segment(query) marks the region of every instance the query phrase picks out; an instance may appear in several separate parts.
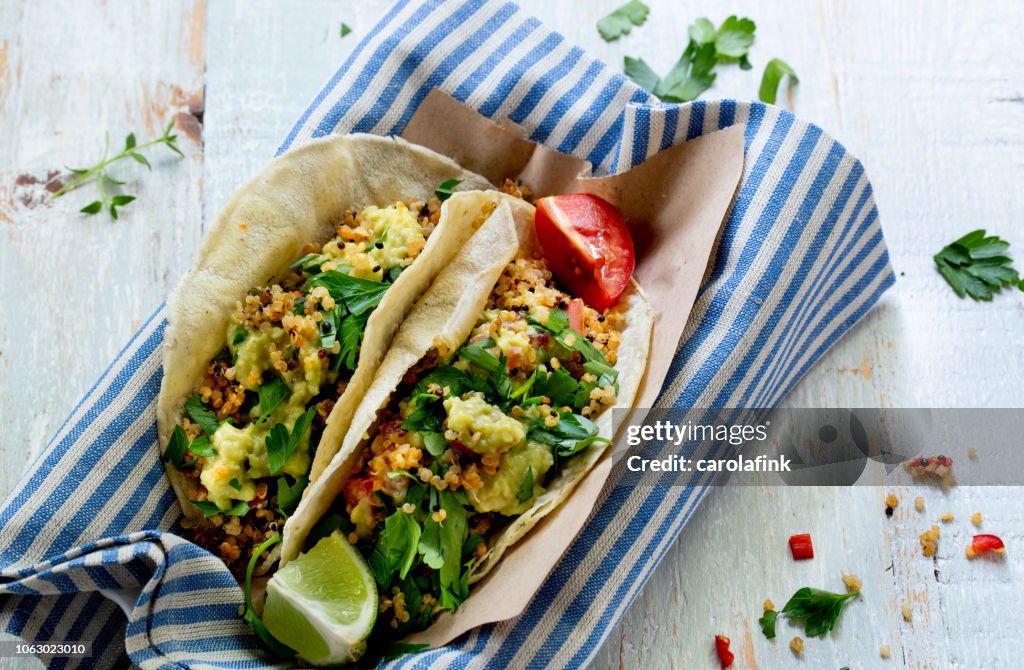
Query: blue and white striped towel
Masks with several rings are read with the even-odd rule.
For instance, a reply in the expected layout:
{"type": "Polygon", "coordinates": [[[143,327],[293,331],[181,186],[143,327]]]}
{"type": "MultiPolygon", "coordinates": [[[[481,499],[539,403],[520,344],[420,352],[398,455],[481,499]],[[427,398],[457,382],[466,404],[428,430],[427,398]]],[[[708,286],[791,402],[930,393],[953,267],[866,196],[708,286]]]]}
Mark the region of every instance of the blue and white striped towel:
{"type": "MultiPolygon", "coordinates": [[[[708,280],[702,288],[663,390],[662,403],[678,406],[774,407],[827,349],[862,317],[894,281],[870,186],[861,164],[818,128],[770,105],[729,101],[666,105],[503,0],[398,1],[360,44],[290,132],[280,150],[314,136],[354,131],[399,134],[429,90],[437,86],[495,120],[510,119],[526,128],[533,140],[592,161],[599,173],[626,169],[665,148],[738,123],[745,126],[745,172],[708,280]]],[[[0,618],[7,631],[28,640],[92,640],[95,652],[91,661],[56,659],[54,667],[246,667],[270,665],[237,615],[243,597],[227,570],[212,556],[172,534],[180,513],[157,456],[154,406],[161,378],[162,308],[144,325],[76,408],[0,510],[0,618]],[[127,619],[108,596],[124,598],[123,587],[142,591],[127,619]]],[[[707,483],[695,478],[690,486],[607,490],[589,523],[520,618],[476,630],[450,646],[395,660],[392,667],[508,667],[579,666],[588,662],[631,603],[707,491],[707,483]]]]}

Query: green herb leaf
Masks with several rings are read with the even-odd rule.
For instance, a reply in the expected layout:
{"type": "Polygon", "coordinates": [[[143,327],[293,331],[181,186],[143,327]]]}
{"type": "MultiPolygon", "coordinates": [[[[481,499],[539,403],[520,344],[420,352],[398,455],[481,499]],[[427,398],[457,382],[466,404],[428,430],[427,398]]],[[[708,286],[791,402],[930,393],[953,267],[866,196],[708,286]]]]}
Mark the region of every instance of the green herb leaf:
{"type": "Polygon", "coordinates": [[[823,636],[833,629],[846,602],[857,595],[859,591],[843,594],[839,594],[813,588],[805,587],[798,590],[790,599],[781,612],[790,619],[803,621],[806,634],[811,637],[823,636]]]}
{"type": "Polygon", "coordinates": [[[176,425],[173,430],[167,446],[164,452],[164,459],[172,463],[179,468],[186,467],[185,458],[189,445],[188,437],[181,426],[176,425]]]}
{"type": "Polygon", "coordinates": [[[639,0],[631,0],[625,4],[599,20],[597,24],[597,29],[602,38],[606,41],[613,41],[626,34],[630,33],[632,26],[642,26],[650,12],[649,7],[639,0]]]}
{"type": "Polygon", "coordinates": [[[786,63],[780,59],[774,58],[766,64],[759,90],[759,99],[764,102],[775,105],[776,101],[779,85],[784,75],[788,75],[792,84],[800,82],[794,70],[786,63]]]}
{"type": "Polygon", "coordinates": [[[346,23],[342,22],[340,26],[340,37],[343,38],[352,32],[352,30],[346,23]]]}
{"type": "Polygon", "coordinates": [[[715,51],[719,58],[729,58],[737,60],[746,55],[754,42],[756,25],[753,21],[747,18],[739,18],[734,15],[727,18],[719,28],[715,35],[715,51]]]}
{"type": "Polygon", "coordinates": [[[542,420],[535,419],[528,433],[528,437],[536,441],[556,448],[559,456],[566,457],[573,455],[578,452],[596,442],[611,443],[608,439],[598,436],[598,426],[585,417],[569,412],[561,412],[558,423],[550,427],[545,425],[542,420]]]}
{"type": "Polygon", "coordinates": [[[429,454],[435,457],[440,457],[448,447],[448,443],[443,434],[439,432],[429,431],[425,431],[421,433],[425,446],[429,454]]]}
{"type": "Polygon", "coordinates": [[[454,191],[452,190],[462,183],[462,180],[456,179],[450,179],[441,183],[435,190],[435,194],[442,203],[453,195],[454,191]]]}
{"type": "Polygon", "coordinates": [[[713,23],[707,17],[703,17],[698,19],[688,27],[688,34],[691,40],[699,44],[714,43],[716,38],[716,30],[713,23]]]}
{"type": "Polygon", "coordinates": [[[758,621],[761,627],[763,633],[767,639],[774,639],[776,636],[776,621],[779,614],[774,610],[767,610],[758,621]]]}
{"type": "Polygon", "coordinates": [[[643,59],[626,56],[624,58],[624,71],[626,75],[641,87],[649,91],[653,92],[661,79],[654,70],[643,59]]]}
{"type": "Polygon", "coordinates": [[[237,478],[233,478],[229,481],[229,485],[237,491],[239,491],[242,489],[242,485],[237,478]]]}
{"type": "Polygon", "coordinates": [[[194,422],[200,426],[207,435],[212,436],[220,426],[220,422],[216,419],[216,414],[203,403],[201,398],[198,394],[194,394],[186,403],[184,407],[185,411],[194,422]]]}
{"type": "Polygon", "coordinates": [[[358,358],[359,351],[369,314],[368,312],[357,315],[350,315],[342,321],[339,334],[341,346],[337,360],[348,369],[354,371],[358,358]]]}
{"type": "Polygon", "coordinates": [[[301,444],[309,429],[316,410],[312,407],[297,418],[291,431],[285,426],[279,423],[274,425],[265,439],[265,443],[268,459],[268,468],[271,474],[276,474],[285,465],[301,444]]]}
{"type": "Polygon", "coordinates": [[[216,455],[216,452],[211,444],[209,436],[204,433],[191,442],[188,448],[190,452],[198,456],[207,457],[211,457],[216,455]]]}
{"type": "Polygon", "coordinates": [[[351,276],[335,270],[329,270],[310,277],[308,284],[313,287],[320,286],[326,287],[333,298],[345,304],[351,314],[360,315],[372,309],[377,306],[390,286],[386,283],[351,276]]]}
{"type": "Polygon", "coordinates": [[[980,229],[971,232],[947,246],[933,257],[938,271],[960,297],[969,296],[975,300],[991,300],[994,293],[1006,286],[1016,285],[1024,291],[1024,286],[1017,270],[1011,266],[1012,259],[1005,254],[1010,243],[995,236],[987,236],[985,230],[980,229]]]}
{"type": "Polygon", "coordinates": [[[463,575],[462,548],[468,534],[468,517],[466,511],[453,492],[445,490],[439,492],[440,505],[446,514],[444,521],[440,523],[439,538],[443,562],[439,570],[439,579],[441,590],[439,601],[441,608],[454,612],[469,594],[468,583],[468,571],[463,575]]]}
{"type": "Polygon", "coordinates": [[[232,346],[236,346],[241,343],[247,338],[248,334],[248,330],[243,326],[239,325],[233,332],[231,342],[232,346]]]}
{"type": "Polygon", "coordinates": [[[130,150],[136,146],[136,137],[134,133],[129,133],[126,138],[125,149],[126,151],[130,150]]]}
{"type": "Polygon", "coordinates": [[[86,214],[91,215],[95,214],[102,210],[103,206],[103,202],[99,201],[95,201],[78,210],[82,213],[86,214]]]}
{"type": "Polygon", "coordinates": [[[305,475],[300,475],[290,486],[288,483],[288,477],[282,476],[277,479],[277,504],[279,509],[283,512],[288,511],[295,507],[298,503],[304,490],[308,484],[308,477],[305,475]]]}
{"type": "Polygon", "coordinates": [[[662,100],[668,102],[688,102],[696,99],[713,84],[716,74],[712,71],[717,63],[717,56],[714,44],[698,45],[692,41],[670,72],[654,89],[653,93],[662,100]]]}
{"type": "Polygon", "coordinates": [[[267,417],[277,409],[286,398],[290,396],[291,392],[284,380],[276,378],[271,381],[260,386],[258,390],[259,400],[259,422],[265,421],[267,417]]]}
{"type": "Polygon", "coordinates": [[[245,501],[239,501],[233,506],[226,510],[220,509],[217,505],[210,501],[191,501],[193,505],[201,510],[206,518],[219,514],[223,514],[229,516],[236,516],[241,517],[248,513],[249,509],[249,504],[245,501]]]}
{"type": "Polygon", "coordinates": [[[422,531],[418,522],[410,515],[399,509],[386,519],[384,529],[379,536],[378,542],[368,559],[368,562],[377,582],[382,585],[390,584],[393,576],[397,571],[400,579],[405,579],[416,562],[419,543],[422,531]]]}
{"type": "Polygon", "coordinates": [[[144,155],[137,153],[131,153],[130,157],[137,162],[143,165],[149,170],[153,169],[151,165],[144,155]]]}
{"type": "Polygon", "coordinates": [[[534,493],[534,478],[532,468],[532,466],[528,466],[524,477],[517,490],[517,502],[522,503],[532,498],[534,493]]]}
{"type": "Polygon", "coordinates": [[[495,343],[492,339],[488,338],[479,342],[463,346],[457,351],[457,356],[469,362],[487,374],[492,375],[496,373],[500,363],[499,359],[486,349],[496,347],[495,343]]]}
{"type": "Polygon", "coordinates": [[[548,397],[551,401],[552,406],[557,407],[572,405],[574,397],[581,386],[564,368],[560,368],[544,376],[539,374],[532,389],[533,393],[548,397]]]}

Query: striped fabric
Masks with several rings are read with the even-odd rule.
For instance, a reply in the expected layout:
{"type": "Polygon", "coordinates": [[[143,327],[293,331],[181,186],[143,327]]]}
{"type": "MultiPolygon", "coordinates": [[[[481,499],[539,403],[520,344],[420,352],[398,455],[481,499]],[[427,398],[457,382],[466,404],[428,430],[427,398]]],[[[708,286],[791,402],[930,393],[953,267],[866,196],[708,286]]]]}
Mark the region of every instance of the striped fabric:
{"type": "MultiPolygon", "coordinates": [[[[289,133],[280,151],[311,137],[355,131],[399,134],[429,90],[437,86],[495,120],[509,119],[525,127],[533,140],[592,161],[599,174],[624,170],[664,148],[737,124],[745,126],[745,172],[709,277],[702,288],[662,394],[661,404],[683,407],[770,407],[777,404],[825,351],[870,309],[894,280],[869,182],[860,163],[818,128],[770,105],[722,101],[667,106],[508,2],[498,0],[398,1],[367,35],[289,133]]],[[[86,660],[55,659],[52,667],[181,667],[254,668],[272,666],[237,615],[243,595],[219,560],[172,534],[181,514],[158,460],[154,406],[161,376],[162,308],[138,332],[66,421],[0,510],[0,618],[6,630],[27,640],[93,640],[96,655],[86,660]],[[126,618],[108,597],[123,600],[131,614],[126,618]]],[[[448,647],[398,659],[388,667],[578,667],[588,663],[639,592],[709,488],[696,476],[689,487],[608,488],[591,520],[521,618],[478,629],[448,647]]]]}

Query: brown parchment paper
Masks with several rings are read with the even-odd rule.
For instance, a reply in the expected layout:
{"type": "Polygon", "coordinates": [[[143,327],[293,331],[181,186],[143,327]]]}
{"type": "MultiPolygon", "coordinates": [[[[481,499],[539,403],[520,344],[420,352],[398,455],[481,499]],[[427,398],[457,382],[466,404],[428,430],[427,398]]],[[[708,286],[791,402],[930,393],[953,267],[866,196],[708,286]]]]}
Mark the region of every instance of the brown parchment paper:
{"type": "MultiPolygon", "coordinates": [[[[635,407],[645,408],[653,406],[676,351],[722,223],[737,188],[743,165],[743,126],[735,126],[660,152],[626,173],[592,179],[589,163],[527,141],[518,126],[499,126],[436,89],[427,96],[403,132],[403,138],[452,157],[462,165],[499,185],[504,178],[518,176],[538,197],[549,194],[583,192],[598,194],[614,204],[623,214],[631,230],[637,254],[636,278],[648,296],[655,314],[651,353],[635,407]]],[[[408,639],[438,647],[477,626],[519,616],[589,518],[611,469],[611,450],[577,486],[568,499],[506,553],[495,569],[474,587],[470,596],[456,613],[443,613],[429,629],[408,639]]],[[[617,442],[614,451],[625,447],[617,442]]]]}

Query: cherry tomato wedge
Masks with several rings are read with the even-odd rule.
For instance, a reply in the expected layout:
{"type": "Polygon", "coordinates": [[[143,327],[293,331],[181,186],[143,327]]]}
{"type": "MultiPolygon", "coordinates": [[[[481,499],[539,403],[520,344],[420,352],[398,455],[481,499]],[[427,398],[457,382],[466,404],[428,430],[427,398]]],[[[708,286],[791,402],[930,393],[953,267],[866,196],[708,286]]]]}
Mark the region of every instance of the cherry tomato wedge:
{"type": "Polygon", "coordinates": [[[734,660],[734,655],[729,648],[731,643],[730,638],[720,635],[715,635],[715,645],[717,654],[722,668],[727,668],[731,666],[734,660]]]}
{"type": "Polygon", "coordinates": [[[792,554],[794,560],[802,560],[813,559],[814,555],[812,540],[810,534],[798,534],[790,537],[789,542],[792,554]]]}
{"type": "Polygon", "coordinates": [[[971,548],[975,555],[991,551],[991,552],[1004,553],[1005,547],[1004,542],[998,536],[990,534],[981,534],[973,536],[971,548]]]}
{"type": "Polygon", "coordinates": [[[578,298],[574,298],[570,302],[566,311],[567,313],[569,327],[579,333],[583,333],[584,323],[584,302],[578,298]]]}
{"type": "Polygon", "coordinates": [[[544,197],[538,200],[535,222],[537,234],[546,259],[556,276],[574,295],[578,295],[591,307],[602,312],[616,303],[628,284],[635,266],[635,253],[632,239],[621,214],[610,203],[599,197],[588,193],[544,197]]]}

